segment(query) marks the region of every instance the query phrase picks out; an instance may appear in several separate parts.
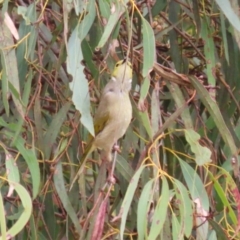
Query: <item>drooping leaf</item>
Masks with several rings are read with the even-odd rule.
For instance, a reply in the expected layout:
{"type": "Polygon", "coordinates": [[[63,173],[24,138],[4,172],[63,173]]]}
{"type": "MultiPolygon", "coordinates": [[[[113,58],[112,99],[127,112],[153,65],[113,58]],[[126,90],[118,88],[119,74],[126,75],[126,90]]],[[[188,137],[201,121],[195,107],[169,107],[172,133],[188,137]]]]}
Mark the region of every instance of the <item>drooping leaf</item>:
{"type": "MultiPolygon", "coordinates": [[[[26,162],[31,174],[32,179],[32,183],[33,189],[32,188],[33,194],[33,198],[34,200],[37,196],[39,192],[40,188],[40,170],[38,160],[36,156],[36,154],[33,148],[32,149],[28,149],[25,147],[25,143],[24,139],[20,136],[17,137],[14,143],[14,145],[18,150],[21,154],[26,162]]],[[[10,139],[13,138],[14,134],[9,131],[5,131],[6,136],[10,138],[10,139]]]]}
{"type": "MultiPolygon", "coordinates": [[[[231,134],[224,121],[221,113],[218,106],[214,100],[212,98],[208,92],[203,86],[196,78],[192,77],[190,77],[190,79],[198,94],[201,100],[211,115],[215,123],[218,128],[221,135],[223,139],[230,149],[231,153],[234,157],[237,152],[237,149],[232,135],[231,134]]],[[[238,167],[238,163],[237,161],[235,168],[234,169],[236,175],[239,171],[238,167]]]]}
{"type": "Polygon", "coordinates": [[[19,183],[20,179],[19,171],[16,163],[14,160],[14,159],[11,153],[6,150],[5,149],[6,159],[6,168],[9,182],[10,181],[19,183]]]}
{"type": "Polygon", "coordinates": [[[142,191],[142,193],[139,199],[138,208],[138,210],[137,217],[138,215],[137,222],[138,236],[139,240],[143,240],[146,238],[147,228],[147,216],[151,202],[151,200],[153,193],[153,188],[154,179],[151,179],[150,181],[146,183],[142,191]]]}
{"type": "Polygon", "coordinates": [[[219,7],[226,16],[230,22],[233,26],[237,30],[240,32],[240,22],[239,18],[233,9],[231,5],[231,2],[228,0],[215,0],[219,7]]]}
{"type": "Polygon", "coordinates": [[[69,86],[72,91],[73,91],[72,100],[77,110],[82,114],[80,119],[82,123],[94,137],[94,132],[93,121],[90,110],[90,100],[89,93],[88,82],[83,71],[84,67],[81,64],[82,59],[83,61],[81,46],[81,41],[78,35],[78,26],[72,33],[69,39],[68,46],[68,50],[67,65],[68,73],[72,75],[72,81],[69,86]]]}
{"type": "Polygon", "coordinates": [[[197,199],[201,199],[201,203],[205,211],[209,212],[209,199],[205,189],[204,185],[197,172],[198,171],[194,171],[191,166],[184,161],[180,159],[178,159],[180,163],[181,168],[183,173],[184,178],[187,185],[190,193],[193,200],[197,199]]]}
{"type": "MultiPolygon", "coordinates": [[[[3,88],[3,99],[6,111],[8,112],[9,111],[8,100],[10,96],[8,95],[12,93],[8,85],[10,82],[20,97],[21,97],[19,80],[18,73],[17,62],[16,57],[15,50],[13,47],[14,43],[12,34],[11,33],[6,25],[3,20],[2,18],[0,21],[0,33],[2,37],[2,38],[0,42],[1,58],[1,63],[3,67],[3,80],[2,82],[4,87],[3,88]]],[[[19,114],[23,119],[24,117],[24,109],[20,99],[16,98],[14,94],[13,99],[17,110],[18,110],[19,114]]]]}
{"type": "Polygon", "coordinates": [[[156,55],[155,48],[155,40],[154,33],[151,26],[145,18],[142,18],[142,27],[143,45],[143,67],[142,72],[143,78],[146,78],[152,69],[153,67],[156,55]]]}
{"type": "Polygon", "coordinates": [[[86,15],[82,21],[79,25],[78,34],[80,41],[82,42],[84,38],[85,38],[89,31],[92,25],[96,15],[95,2],[95,0],[89,0],[86,9],[86,15]]]}
{"type": "Polygon", "coordinates": [[[175,182],[174,182],[176,189],[176,196],[179,201],[180,217],[181,232],[179,237],[184,235],[184,233],[186,237],[189,237],[191,233],[193,226],[193,208],[192,203],[189,197],[187,190],[183,184],[179,181],[175,179],[175,182]]]}
{"type": "Polygon", "coordinates": [[[53,145],[59,133],[61,127],[64,121],[71,106],[71,102],[66,102],[63,107],[59,110],[57,114],[55,114],[48,128],[44,137],[45,147],[45,157],[48,158],[49,158],[52,150],[53,145]]]}
{"type": "Polygon", "coordinates": [[[63,171],[61,162],[58,162],[56,166],[56,168],[54,176],[54,184],[56,188],[58,195],[61,200],[62,204],[63,202],[64,209],[65,209],[79,234],[80,236],[81,232],[81,227],[78,220],[77,216],[72,206],[67,193],[66,190],[64,182],[63,171]]]}
{"type": "Polygon", "coordinates": [[[167,181],[165,177],[162,177],[162,188],[161,195],[160,199],[159,199],[155,210],[153,215],[152,222],[148,239],[157,239],[157,237],[160,233],[161,231],[166,218],[167,214],[169,199],[169,189],[167,181]]]}
{"type": "Polygon", "coordinates": [[[118,22],[125,10],[125,8],[123,4],[123,2],[115,1],[114,1],[112,5],[111,11],[110,9],[111,14],[108,19],[108,21],[106,25],[102,36],[98,44],[97,49],[103,47],[108,39],[114,28],[118,22]]]}
{"type": "Polygon", "coordinates": [[[186,139],[190,146],[192,151],[195,154],[195,158],[197,165],[201,166],[207,163],[211,162],[211,151],[206,147],[201,146],[199,142],[201,136],[192,129],[186,129],[185,131],[185,135],[186,139]]]}
{"type": "Polygon", "coordinates": [[[131,180],[123,201],[120,209],[121,219],[120,232],[120,236],[121,240],[125,239],[123,238],[126,223],[127,217],[128,212],[133,199],[134,194],[137,187],[140,176],[145,167],[146,166],[141,166],[134,175],[131,180]]]}
{"type": "MultiPolygon", "coordinates": [[[[216,66],[215,55],[215,47],[212,35],[213,35],[212,32],[213,30],[210,23],[210,18],[209,20],[207,16],[206,18],[202,19],[201,26],[201,37],[205,40],[204,43],[204,51],[206,58],[206,63],[207,71],[206,71],[208,79],[209,85],[210,83],[213,87],[214,86],[216,85],[216,81],[213,74],[215,66],[216,66]]],[[[214,97],[215,97],[215,93],[214,89],[209,93],[214,97]]]]}
{"type": "MultiPolygon", "coordinates": [[[[32,201],[30,196],[28,192],[24,187],[17,183],[13,182],[12,183],[12,184],[19,197],[21,201],[21,204],[24,209],[21,214],[20,216],[13,226],[7,231],[7,235],[13,237],[15,236],[22,231],[26,224],[29,220],[32,213],[32,201]]],[[[4,238],[0,237],[1,240],[4,240],[2,239],[4,238]]]]}

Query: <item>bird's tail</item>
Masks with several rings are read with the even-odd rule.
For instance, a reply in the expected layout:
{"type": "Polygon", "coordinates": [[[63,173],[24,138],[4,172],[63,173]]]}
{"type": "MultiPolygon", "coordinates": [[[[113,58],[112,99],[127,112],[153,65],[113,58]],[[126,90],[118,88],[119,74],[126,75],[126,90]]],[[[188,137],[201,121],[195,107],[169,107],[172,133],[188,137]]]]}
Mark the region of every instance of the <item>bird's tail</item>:
{"type": "Polygon", "coordinates": [[[89,155],[94,149],[95,148],[93,142],[91,141],[87,146],[85,150],[85,151],[81,157],[80,162],[79,168],[76,175],[75,176],[73,180],[70,185],[69,191],[71,190],[73,185],[76,181],[81,173],[83,172],[87,159],[89,155]]]}

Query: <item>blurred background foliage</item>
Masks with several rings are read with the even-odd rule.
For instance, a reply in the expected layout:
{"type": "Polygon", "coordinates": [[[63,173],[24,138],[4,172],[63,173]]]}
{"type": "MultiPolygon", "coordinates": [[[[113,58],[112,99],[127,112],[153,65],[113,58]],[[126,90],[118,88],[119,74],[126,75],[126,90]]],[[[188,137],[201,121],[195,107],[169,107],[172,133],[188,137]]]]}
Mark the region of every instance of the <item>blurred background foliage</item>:
{"type": "Polygon", "coordinates": [[[1,85],[0,98],[0,157],[1,171],[0,219],[1,239],[163,239],[211,239],[239,239],[240,220],[239,168],[240,126],[240,56],[239,45],[240,33],[239,6],[237,0],[155,0],[130,1],[126,0],[53,0],[43,1],[19,0],[15,1],[1,0],[0,24],[1,85]],[[94,134],[92,116],[98,104],[102,88],[107,82],[116,61],[127,56],[133,65],[134,73],[131,95],[133,110],[133,119],[124,138],[119,141],[119,151],[113,154],[117,161],[115,171],[115,183],[108,182],[97,151],[90,157],[85,172],[69,191],[69,187],[77,171],[79,157],[83,152],[89,133],[94,134]]]}

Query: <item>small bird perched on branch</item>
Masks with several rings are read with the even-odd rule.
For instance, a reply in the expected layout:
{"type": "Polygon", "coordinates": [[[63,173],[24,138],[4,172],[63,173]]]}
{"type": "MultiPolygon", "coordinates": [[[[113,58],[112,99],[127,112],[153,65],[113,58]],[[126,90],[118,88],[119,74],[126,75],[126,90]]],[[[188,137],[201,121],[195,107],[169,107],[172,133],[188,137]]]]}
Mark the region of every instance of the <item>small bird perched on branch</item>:
{"type": "Polygon", "coordinates": [[[78,171],[71,184],[70,189],[79,176],[83,171],[89,154],[97,148],[101,149],[101,159],[111,161],[112,158],[111,153],[113,145],[124,135],[130,123],[132,116],[132,107],[131,102],[129,96],[129,92],[131,88],[132,78],[132,64],[125,59],[117,62],[111,75],[111,79],[103,89],[98,108],[94,117],[95,138],[92,138],[89,143],[88,143],[84,153],[81,158],[80,163],[80,167],[78,171]]]}

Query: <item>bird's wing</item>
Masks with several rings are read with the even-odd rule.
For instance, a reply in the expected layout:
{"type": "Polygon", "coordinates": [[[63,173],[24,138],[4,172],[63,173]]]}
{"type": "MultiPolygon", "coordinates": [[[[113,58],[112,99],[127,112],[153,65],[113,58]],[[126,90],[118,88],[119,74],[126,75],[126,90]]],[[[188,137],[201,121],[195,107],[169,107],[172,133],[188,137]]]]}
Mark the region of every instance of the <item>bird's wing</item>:
{"type": "Polygon", "coordinates": [[[109,105],[109,98],[108,94],[104,93],[100,102],[97,110],[94,117],[94,124],[95,136],[102,131],[105,127],[108,121],[110,116],[109,105]]]}
{"type": "Polygon", "coordinates": [[[102,116],[98,116],[94,122],[94,124],[95,136],[102,131],[105,127],[107,122],[108,122],[109,118],[109,114],[106,114],[102,116]]]}

